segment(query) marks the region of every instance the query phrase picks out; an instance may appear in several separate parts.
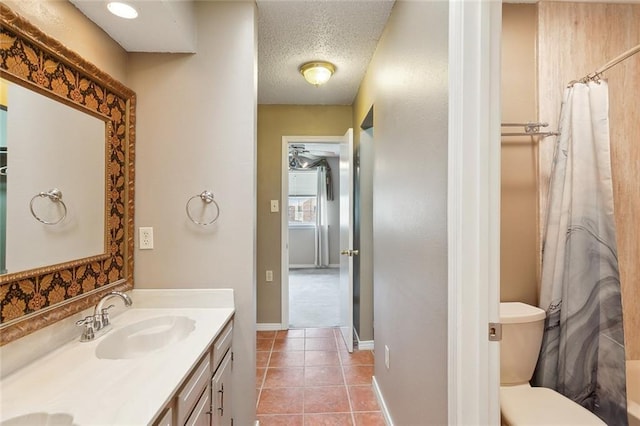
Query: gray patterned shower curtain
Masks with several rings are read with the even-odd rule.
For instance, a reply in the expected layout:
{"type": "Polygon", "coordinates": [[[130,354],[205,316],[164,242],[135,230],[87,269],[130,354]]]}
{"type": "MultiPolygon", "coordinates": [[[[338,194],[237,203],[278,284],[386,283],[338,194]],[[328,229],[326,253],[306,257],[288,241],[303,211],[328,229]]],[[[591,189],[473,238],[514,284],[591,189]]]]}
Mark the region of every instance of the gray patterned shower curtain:
{"type": "Polygon", "coordinates": [[[621,300],[614,217],[610,156],[608,111],[608,86],[606,81],[578,83],[566,89],[560,122],[561,135],[557,142],[551,179],[547,219],[543,244],[540,307],[546,310],[545,330],[542,347],[534,377],[534,385],[555,389],[593,412],[611,426],[626,426],[628,422],[626,408],[625,354],[624,345],[621,300]]]}

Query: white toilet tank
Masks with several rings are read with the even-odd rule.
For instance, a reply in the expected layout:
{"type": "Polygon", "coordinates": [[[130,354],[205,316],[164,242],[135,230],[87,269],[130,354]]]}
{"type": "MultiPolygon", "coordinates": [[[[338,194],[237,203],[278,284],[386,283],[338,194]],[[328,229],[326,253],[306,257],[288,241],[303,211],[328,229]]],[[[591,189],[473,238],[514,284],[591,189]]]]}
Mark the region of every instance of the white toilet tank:
{"type": "Polygon", "coordinates": [[[534,372],[542,341],[544,326],[545,310],[519,302],[502,302],[500,306],[500,321],[502,325],[502,335],[500,351],[501,385],[509,385],[528,384],[534,372]]]}

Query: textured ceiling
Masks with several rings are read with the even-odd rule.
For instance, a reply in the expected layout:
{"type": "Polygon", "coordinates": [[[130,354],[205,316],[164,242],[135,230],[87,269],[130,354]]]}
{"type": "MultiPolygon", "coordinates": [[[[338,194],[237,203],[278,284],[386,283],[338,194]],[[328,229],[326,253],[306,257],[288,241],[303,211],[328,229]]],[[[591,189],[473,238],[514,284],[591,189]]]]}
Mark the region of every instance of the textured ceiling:
{"type": "Polygon", "coordinates": [[[263,104],[327,104],[350,105],[353,101],[393,6],[393,1],[386,0],[296,1],[258,0],[258,103],[263,104]],[[315,87],[305,82],[298,70],[300,64],[315,60],[326,60],[336,65],[336,72],[325,86],[315,87]]]}
{"type": "MultiPolygon", "coordinates": [[[[353,101],[393,6],[394,0],[257,0],[258,16],[258,102],[262,104],[303,104],[350,105],[353,101]],[[336,65],[336,72],[327,84],[317,88],[305,82],[298,70],[300,64],[314,60],[326,60],[336,65]]],[[[126,20],[114,17],[106,10],[106,0],[70,0],[78,9],[99,26],[125,49],[130,52],[197,52],[195,20],[193,2],[189,0],[125,0],[139,9],[139,17],[134,20],[126,20]]]]}

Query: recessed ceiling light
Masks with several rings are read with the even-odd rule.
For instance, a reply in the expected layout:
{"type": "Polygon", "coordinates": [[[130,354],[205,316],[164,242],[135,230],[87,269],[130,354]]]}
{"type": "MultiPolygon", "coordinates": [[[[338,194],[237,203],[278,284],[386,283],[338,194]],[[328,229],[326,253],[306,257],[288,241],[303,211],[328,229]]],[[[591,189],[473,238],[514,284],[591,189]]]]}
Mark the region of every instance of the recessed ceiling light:
{"type": "Polygon", "coordinates": [[[107,5],[108,10],[113,14],[119,17],[127,19],[133,19],[137,18],[138,14],[137,10],[133,7],[128,4],[120,2],[109,2],[107,5]]]}

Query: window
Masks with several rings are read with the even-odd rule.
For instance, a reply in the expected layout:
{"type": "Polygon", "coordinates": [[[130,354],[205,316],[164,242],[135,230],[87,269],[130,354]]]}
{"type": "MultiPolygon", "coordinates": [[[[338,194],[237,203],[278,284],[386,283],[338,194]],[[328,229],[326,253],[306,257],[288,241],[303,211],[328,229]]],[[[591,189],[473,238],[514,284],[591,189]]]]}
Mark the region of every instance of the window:
{"type": "Polygon", "coordinates": [[[289,224],[294,226],[299,225],[316,225],[317,198],[315,196],[311,197],[297,196],[289,196],[289,208],[288,212],[289,216],[289,224]]]}
{"type": "Polygon", "coordinates": [[[317,203],[317,174],[316,170],[310,170],[306,171],[289,171],[289,193],[288,208],[289,226],[315,226],[316,221],[317,203]]]}

